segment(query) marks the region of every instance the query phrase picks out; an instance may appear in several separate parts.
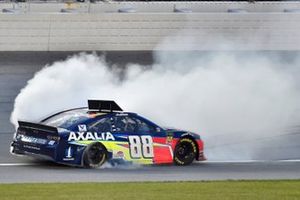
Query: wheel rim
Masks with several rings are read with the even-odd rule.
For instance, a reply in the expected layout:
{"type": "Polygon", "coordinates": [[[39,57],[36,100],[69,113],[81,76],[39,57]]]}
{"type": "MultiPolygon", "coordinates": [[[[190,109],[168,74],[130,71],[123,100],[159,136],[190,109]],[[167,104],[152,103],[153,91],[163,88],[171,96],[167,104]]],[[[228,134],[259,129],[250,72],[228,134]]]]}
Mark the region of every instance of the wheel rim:
{"type": "Polygon", "coordinates": [[[176,155],[176,156],[179,160],[184,162],[186,161],[194,158],[195,153],[194,153],[192,144],[191,144],[187,142],[182,142],[182,144],[181,142],[177,148],[176,155]]]}
{"type": "Polygon", "coordinates": [[[91,166],[96,166],[102,164],[105,158],[104,148],[103,150],[102,146],[98,145],[94,145],[92,146],[88,149],[87,157],[88,155],[88,160],[91,166]]]}

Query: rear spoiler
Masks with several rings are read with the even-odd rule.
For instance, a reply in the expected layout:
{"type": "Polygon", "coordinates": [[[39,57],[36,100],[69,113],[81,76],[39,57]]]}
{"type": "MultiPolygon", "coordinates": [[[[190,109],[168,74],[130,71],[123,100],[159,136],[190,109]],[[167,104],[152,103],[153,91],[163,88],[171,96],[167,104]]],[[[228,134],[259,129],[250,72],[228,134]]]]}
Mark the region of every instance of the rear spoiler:
{"type": "Polygon", "coordinates": [[[117,111],[123,111],[123,110],[115,101],[105,100],[88,100],[88,109],[91,111],[110,112],[117,111]]]}
{"type": "Polygon", "coordinates": [[[46,132],[54,135],[58,135],[58,131],[56,127],[50,126],[45,125],[36,123],[22,121],[18,121],[19,127],[24,128],[46,132]]]}

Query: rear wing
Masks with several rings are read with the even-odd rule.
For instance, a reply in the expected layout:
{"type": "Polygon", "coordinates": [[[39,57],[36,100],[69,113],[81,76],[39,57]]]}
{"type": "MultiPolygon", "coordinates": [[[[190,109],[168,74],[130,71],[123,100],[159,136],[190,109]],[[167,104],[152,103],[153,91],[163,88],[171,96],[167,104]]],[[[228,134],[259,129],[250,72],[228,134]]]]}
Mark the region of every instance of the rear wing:
{"type": "Polygon", "coordinates": [[[114,101],[106,100],[88,100],[88,109],[91,111],[107,112],[122,111],[124,110],[114,101]]]}
{"type": "Polygon", "coordinates": [[[58,131],[56,127],[46,125],[35,123],[22,121],[18,121],[19,127],[20,128],[22,129],[23,128],[32,130],[33,132],[40,133],[44,132],[50,135],[57,136],[58,136],[58,131]]]}

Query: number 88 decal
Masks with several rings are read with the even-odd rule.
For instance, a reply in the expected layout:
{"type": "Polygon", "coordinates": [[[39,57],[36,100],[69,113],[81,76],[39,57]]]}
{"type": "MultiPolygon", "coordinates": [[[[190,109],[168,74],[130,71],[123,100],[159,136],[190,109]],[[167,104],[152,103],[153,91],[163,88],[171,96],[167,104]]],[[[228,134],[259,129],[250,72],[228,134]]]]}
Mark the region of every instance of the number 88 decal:
{"type": "Polygon", "coordinates": [[[128,137],[129,141],[129,149],[131,158],[137,159],[142,157],[145,158],[152,158],[154,157],[153,148],[153,141],[151,136],[144,135],[146,136],[130,136],[128,137]]]}

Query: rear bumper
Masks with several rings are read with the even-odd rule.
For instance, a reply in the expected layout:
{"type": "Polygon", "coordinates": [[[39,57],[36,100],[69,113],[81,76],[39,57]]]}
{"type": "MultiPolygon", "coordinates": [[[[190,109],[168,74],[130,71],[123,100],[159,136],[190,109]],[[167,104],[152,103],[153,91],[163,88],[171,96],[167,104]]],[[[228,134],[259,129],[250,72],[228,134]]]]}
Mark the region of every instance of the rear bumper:
{"type": "Polygon", "coordinates": [[[27,156],[32,158],[53,161],[53,162],[67,165],[72,166],[82,166],[82,161],[81,159],[84,148],[81,146],[72,145],[68,145],[68,148],[63,147],[58,143],[54,145],[50,146],[48,145],[36,146],[33,144],[24,143],[19,141],[13,141],[11,144],[10,148],[10,152],[12,155],[19,156],[27,156]],[[69,147],[72,147],[72,157],[68,157],[68,155],[67,151],[69,147]]]}
{"type": "Polygon", "coordinates": [[[20,156],[24,156],[24,155],[32,157],[39,159],[55,161],[56,159],[56,152],[55,147],[46,147],[38,146],[30,144],[23,143],[21,142],[13,141],[10,146],[10,153],[13,155],[20,156]]]}

